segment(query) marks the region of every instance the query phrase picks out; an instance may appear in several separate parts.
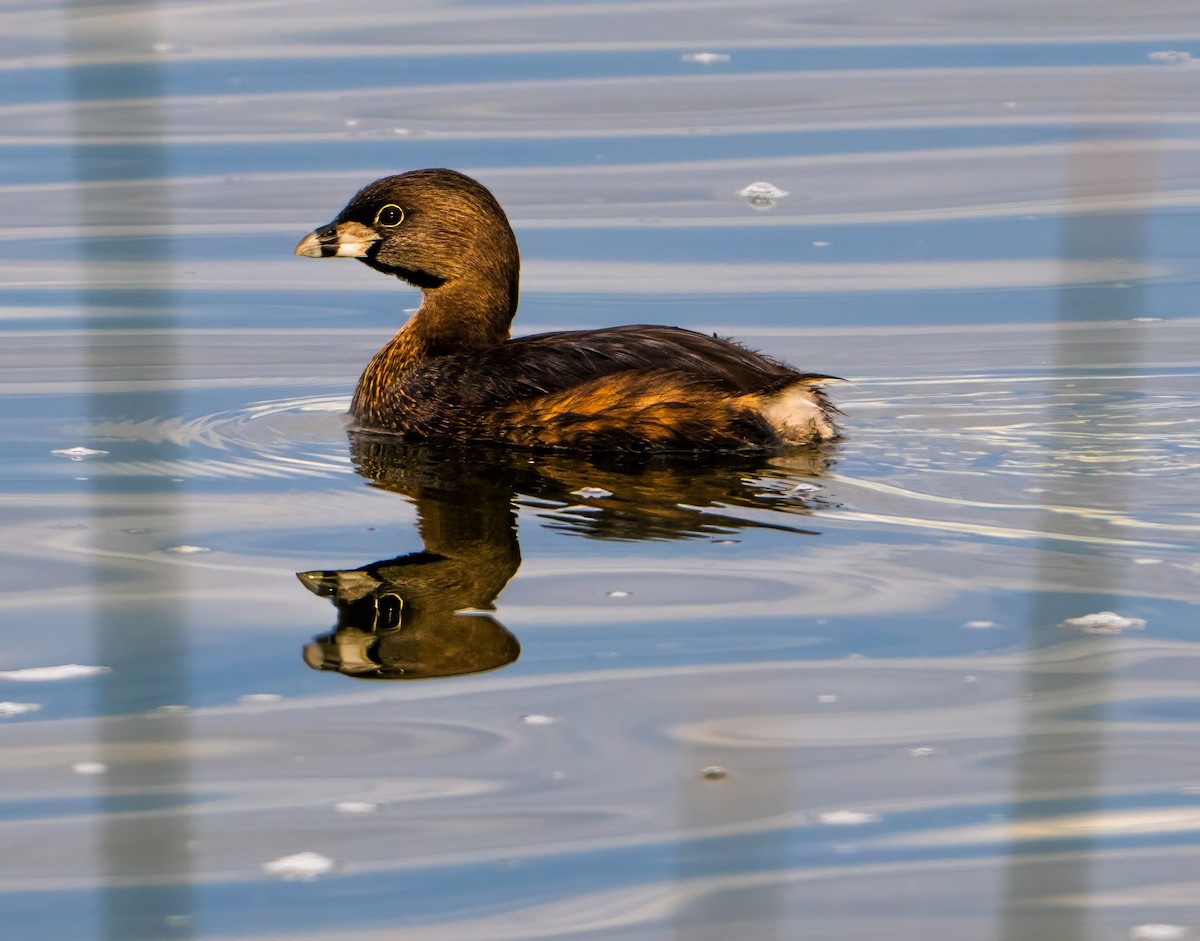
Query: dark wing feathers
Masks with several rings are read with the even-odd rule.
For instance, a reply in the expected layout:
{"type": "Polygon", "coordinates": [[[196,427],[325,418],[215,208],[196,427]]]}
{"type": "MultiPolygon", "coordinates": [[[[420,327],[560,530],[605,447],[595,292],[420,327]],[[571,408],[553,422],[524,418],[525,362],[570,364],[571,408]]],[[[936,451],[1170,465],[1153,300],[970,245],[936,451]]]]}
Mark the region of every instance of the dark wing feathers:
{"type": "Polygon", "coordinates": [[[679,328],[656,326],[630,325],[600,330],[547,333],[515,339],[494,347],[436,358],[404,374],[401,381],[409,409],[422,399],[438,410],[449,404],[469,409],[493,409],[527,398],[564,391],[597,378],[629,370],[653,370],[665,368],[716,381],[732,394],[774,391],[801,377],[795,370],[731,342],[679,328]]]}
{"type": "Polygon", "coordinates": [[[739,395],[772,393],[800,381],[816,382],[830,377],[802,373],[727,340],[674,327],[631,325],[599,330],[546,333],[511,340],[494,347],[436,357],[404,371],[384,393],[381,413],[391,430],[426,437],[468,437],[503,440],[530,446],[564,446],[600,449],[681,450],[697,447],[763,447],[778,441],[762,417],[737,402],[739,395]]]}

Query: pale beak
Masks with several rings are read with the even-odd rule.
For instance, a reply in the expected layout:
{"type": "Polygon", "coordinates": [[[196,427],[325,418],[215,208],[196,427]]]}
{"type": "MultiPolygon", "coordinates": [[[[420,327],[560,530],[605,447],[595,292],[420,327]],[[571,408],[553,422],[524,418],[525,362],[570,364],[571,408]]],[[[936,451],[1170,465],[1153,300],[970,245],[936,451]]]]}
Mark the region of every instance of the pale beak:
{"type": "Polygon", "coordinates": [[[295,248],[295,255],[318,258],[331,257],[344,257],[361,258],[366,257],[370,248],[380,240],[378,234],[369,227],[357,222],[344,222],[339,224],[333,223],[320,227],[304,237],[295,248]]]}

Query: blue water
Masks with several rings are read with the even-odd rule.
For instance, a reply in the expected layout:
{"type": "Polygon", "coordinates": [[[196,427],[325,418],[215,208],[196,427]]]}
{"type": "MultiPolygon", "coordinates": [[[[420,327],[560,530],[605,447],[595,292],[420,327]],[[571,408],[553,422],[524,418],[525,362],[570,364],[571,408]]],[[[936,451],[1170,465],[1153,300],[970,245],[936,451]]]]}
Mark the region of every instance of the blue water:
{"type": "Polygon", "coordinates": [[[0,762],[0,917],[14,939],[193,939],[839,938],[1147,938],[1200,932],[1200,906],[1188,880],[1198,857],[1196,482],[1200,465],[1200,294],[1195,29],[1181,12],[1104,2],[1039,8],[914,6],[509,4],[488,0],[406,10],[379,5],[23,7],[0,9],[0,333],[1,549],[0,762]],[[344,413],[359,370],[420,297],[358,264],[294,258],[293,246],[372,178],[418,166],[460,167],[492,187],[514,222],[524,264],[517,332],[649,322],[721,333],[805,368],[834,374],[845,438],[829,450],[686,465],[381,448],[347,435],[344,413]],[[269,866],[308,851],[329,869],[291,882],[269,866]],[[108,668],[87,677],[33,680],[18,671],[74,664],[108,668]],[[756,180],[788,192],[765,211],[737,195],[756,180]],[[1070,620],[1108,610],[1125,619],[1092,633],[1070,620]],[[296,579],[296,572],[325,572],[324,594],[296,579]]]}

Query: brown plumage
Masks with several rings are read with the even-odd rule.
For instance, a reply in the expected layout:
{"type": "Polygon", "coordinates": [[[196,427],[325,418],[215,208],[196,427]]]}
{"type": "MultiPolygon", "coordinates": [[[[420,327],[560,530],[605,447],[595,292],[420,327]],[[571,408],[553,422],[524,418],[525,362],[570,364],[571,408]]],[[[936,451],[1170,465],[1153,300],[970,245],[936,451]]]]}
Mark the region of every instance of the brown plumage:
{"type": "Polygon", "coordinates": [[[672,327],[635,325],[596,330],[557,332],[513,339],[508,334],[517,305],[520,255],[508,219],[490,192],[476,181],[452,170],[429,168],[378,180],[358,192],[333,222],[307,235],[295,252],[310,257],[353,257],[422,289],[422,306],[366,367],[352,400],[351,413],[361,427],[418,438],[496,441],[525,447],[655,452],[778,447],[836,438],[835,411],[818,386],[833,377],[801,372],[726,340],[672,327]]]}

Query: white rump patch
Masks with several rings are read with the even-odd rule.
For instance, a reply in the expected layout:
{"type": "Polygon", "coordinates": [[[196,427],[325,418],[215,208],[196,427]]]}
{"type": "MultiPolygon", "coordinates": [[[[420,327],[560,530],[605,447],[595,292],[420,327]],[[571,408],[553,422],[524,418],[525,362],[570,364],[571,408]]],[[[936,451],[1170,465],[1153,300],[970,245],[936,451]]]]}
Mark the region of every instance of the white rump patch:
{"type": "Polygon", "coordinates": [[[800,382],[792,385],[762,402],[760,413],[786,444],[805,444],[835,437],[836,432],[830,418],[821,404],[818,395],[808,383],[800,382]]]}

